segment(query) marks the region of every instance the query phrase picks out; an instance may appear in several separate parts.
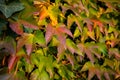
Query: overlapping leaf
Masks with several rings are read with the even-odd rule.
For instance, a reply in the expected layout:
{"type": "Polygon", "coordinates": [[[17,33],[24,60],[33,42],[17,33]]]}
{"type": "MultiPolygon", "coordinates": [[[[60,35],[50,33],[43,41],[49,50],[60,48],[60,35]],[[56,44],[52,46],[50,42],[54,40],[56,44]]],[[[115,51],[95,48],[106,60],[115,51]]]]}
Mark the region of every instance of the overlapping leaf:
{"type": "Polygon", "coordinates": [[[30,34],[24,33],[20,39],[18,40],[17,45],[17,51],[19,51],[24,45],[26,48],[27,53],[29,56],[32,50],[32,44],[33,46],[32,42],[33,44],[33,39],[34,35],[32,34],[30,34]]]}
{"type": "Polygon", "coordinates": [[[3,3],[1,0],[0,6],[0,10],[6,17],[7,19],[9,17],[14,13],[23,9],[24,9],[23,4],[19,2],[15,2],[15,1],[11,3],[10,3],[7,5],[6,5],[4,0],[3,1],[3,3]]]}

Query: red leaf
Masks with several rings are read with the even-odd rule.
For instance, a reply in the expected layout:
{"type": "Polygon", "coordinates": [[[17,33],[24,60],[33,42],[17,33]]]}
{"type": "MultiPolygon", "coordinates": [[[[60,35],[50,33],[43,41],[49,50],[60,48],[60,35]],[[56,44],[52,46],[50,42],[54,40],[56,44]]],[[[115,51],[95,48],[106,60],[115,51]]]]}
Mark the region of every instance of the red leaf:
{"type": "Polygon", "coordinates": [[[21,28],[19,23],[15,22],[11,22],[9,26],[11,29],[19,35],[22,35],[23,33],[23,29],[21,28]]]}
{"type": "Polygon", "coordinates": [[[69,60],[72,65],[73,67],[74,65],[74,57],[72,55],[68,54],[66,54],[67,59],[69,60]]]}
{"type": "Polygon", "coordinates": [[[56,28],[57,31],[63,33],[65,33],[72,37],[73,37],[73,36],[70,30],[64,27],[60,27],[56,28]]]}
{"type": "Polygon", "coordinates": [[[57,49],[58,51],[58,57],[60,53],[61,54],[65,49],[63,46],[65,45],[59,44],[57,49]]]}
{"type": "Polygon", "coordinates": [[[24,25],[24,27],[33,29],[38,30],[39,29],[38,26],[36,26],[28,22],[23,20],[19,20],[20,23],[24,25]]]}
{"type": "Polygon", "coordinates": [[[26,44],[25,47],[26,47],[27,55],[31,55],[30,54],[32,51],[32,44],[26,44]]]}
{"type": "Polygon", "coordinates": [[[47,24],[49,25],[47,26],[45,36],[46,44],[48,44],[50,40],[51,40],[54,33],[54,29],[51,24],[47,24]]]}
{"type": "Polygon", "coordinates": [[[88,80],[91,80],[94,75],[95,75],[95,71],[94,67],[89,69],[88,80]]]}
{"type": "Polygon", "coordinates": [[[12,57],[11,55],[8,62],[8,66],[9,72],[13,69],[17,61],[17,59],[16,55],[12,55],[12,57]]]}
{"type": "Polygon", "coordinates": [[[33,37],[35,37],[31,34],[24,33],[20,39],[18,40],[17,45],[17,51],[18,51],[25,45],[27,52],[28,55],[31,53],[32,49],[33,37]]]}
{"type": "Polygon", "coordinates": [[[104,75],[106,79],[106,80],[110,80],[110,77],[107,71],[106,73],[105,71],[104,75]]]}
{"type": "Polygon", "coordinates": [[[98,25],[100,28],[100,30],[103,34],[104,32],[104,26],[102,22],[101,21],[92,19],[92,23],[93,21],[94,25],[98,25]]]}
{"type": "Polygon", "coordinates": [[[66,45],[66,38],[62,33],[58,32],[56,34],[58,37],[58,39],[63,46],[64,47],[66,47],[65,43],[66,45]]]}
{"type": "Polygon", "coordinates": [[[93,24],[91,20],[89,19],[85,19],[84,22],[87,23],[88,30],[91,32],[93,29],[93,24]]]}
{"type": "Polygon", "coordinates": [[[89,49],[85,49],[85,52],[87,56],[90,60],[93,64],[95,61],[93,56],[90,50],[89,49]]]}

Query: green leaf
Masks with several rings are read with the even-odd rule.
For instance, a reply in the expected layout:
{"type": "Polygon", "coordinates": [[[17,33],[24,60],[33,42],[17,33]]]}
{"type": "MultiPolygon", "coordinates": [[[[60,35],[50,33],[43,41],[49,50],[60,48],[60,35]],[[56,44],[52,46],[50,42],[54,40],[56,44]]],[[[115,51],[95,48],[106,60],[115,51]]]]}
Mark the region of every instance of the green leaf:
{"type": "Polygon", "coordinates": [[[68,39],[66,39],[66,43],[67,47],[71,53],[77,53],[79,55],[83,56],[83,54],[77,46],[72,40],[68,39]]]}
{"type": "Polygon", "coordinates": [[[87,71],[88,70],[92,67],[94,67],[94,65],[89,61],[85,63],[81,70],[81,73],[83,71],[87,71]]]}
{"type": "Polygon", "coordinates": [[[106,44],[102,43],[98,43],[97,46],[98,46],[98,50],[105,55],[107,55],[108,51],[107,53],[107,48],[106,44]]]}
{"type": "Polygon", "coordinates": [[[25,52],[23,48],[22,48],[15,54],[18,56],[26,55],[25,54],[25,52]]]}
{"type": "Polygon", "coordinates": [[[38,69],[37,69],[33,71],[30,76],[30,80],[40,80],[38,78],[39,74],[40,74],[38,69]]]}
{"type": "Polygon", "coordinates": [[[47,72],[43,70],[40,74],[37,80],[39,79],[42,80],[50,80],[50,78],[47,72]]]}
{"type": "Polygon", "coordinates": [[[37,43],[42,46],[45,46],[46,42],[45,43],[45,38],[42,31],[38,30],[36,32],[35,30],[34,37],[34,43],[37,43]]]}
{"type": "Polygon", "coordinates": [[[74,38],[79,37],[81,33],[80,32],[77,26],[74,33],[74,38]]]}
{"type": "Polygon", "coordinates": [[[7,21],[4,21],[6,20],[0,18],[0,35],[2,30],[6,30],[8,28],[6,27],[7,21]]]}
{"type": "Polygon", "coordinates": [[[0,11],[4,14],[6,18],[10,17],[12,14],[16,12],[24,9],[23,4],[19,2],[13,2],[7,5],[4,3],[0,3],[0,11]]]}

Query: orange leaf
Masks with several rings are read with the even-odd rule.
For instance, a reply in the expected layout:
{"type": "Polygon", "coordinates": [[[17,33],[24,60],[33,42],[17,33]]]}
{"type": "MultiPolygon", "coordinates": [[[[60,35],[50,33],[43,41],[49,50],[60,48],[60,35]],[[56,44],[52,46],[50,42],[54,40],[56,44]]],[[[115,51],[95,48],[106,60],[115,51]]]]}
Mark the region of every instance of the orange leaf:
{"type": "Polygon", "coordinates": [[[100,30],[103,34],[104,32],[104,26],[102,22],[98,20],[92,19],[92,21],[94,24],[94,26],[97,25],[100,27],[100,30]]]}
{"type": "Polygon", "coordinates": [[[39,20],[42,20],[48,16],[46,7],[42,7],[39,15],[39,20]]]}

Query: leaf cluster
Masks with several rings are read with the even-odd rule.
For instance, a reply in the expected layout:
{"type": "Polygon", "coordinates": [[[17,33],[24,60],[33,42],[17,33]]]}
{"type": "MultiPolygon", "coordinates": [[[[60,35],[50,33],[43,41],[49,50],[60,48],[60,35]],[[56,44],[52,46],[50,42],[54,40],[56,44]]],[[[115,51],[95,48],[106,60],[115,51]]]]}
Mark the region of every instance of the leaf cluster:
{"type": "MultiPolygon", "coordinates": [[[[0,57],[1,62],[0,66],[6,66],[7,65],[5,62],[8,56],[8,67],[9,74],[1,76],[4,78],[8,78],[10,80],[55,80],[96,80],[114,80],[120,78],[120,38],[120,4],[119,0],[53,0],[55,1],[47,0],[22,0],[16,1],[18,0],[10,1],[6,2],[6,0],[0,0],[0,11],[3,13],[0,13],[0,51],[1,59],[0,57]]],[[[3,72],[4,68],[1,68],[3,72]]]]}

